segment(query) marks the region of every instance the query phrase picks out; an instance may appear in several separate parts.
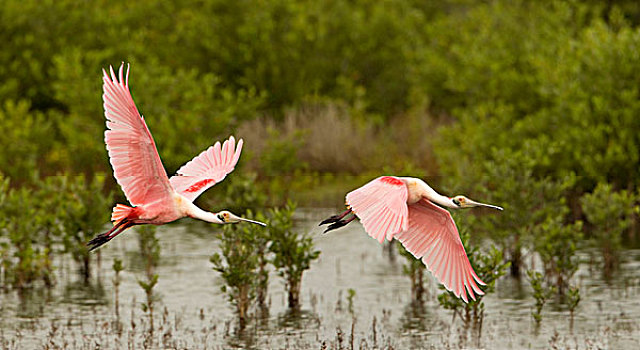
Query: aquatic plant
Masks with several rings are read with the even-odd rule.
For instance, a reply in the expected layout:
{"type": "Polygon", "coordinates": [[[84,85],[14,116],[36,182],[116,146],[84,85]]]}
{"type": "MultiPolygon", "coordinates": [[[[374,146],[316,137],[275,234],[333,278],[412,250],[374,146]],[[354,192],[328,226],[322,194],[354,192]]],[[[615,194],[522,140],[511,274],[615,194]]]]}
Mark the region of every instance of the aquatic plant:
{"type": "Polygon", "coordinates": [[[95,174],[91,180],[82,175],[69,176],[60,184],[61,188],[51,189],[65,193],[65,202],[60,204],[63,211],[61,216],[65,232],[63,239],[65,251],[71,254],[74,261],[80,265],[80,270],[85,282],[88,282],[91,275],[91,255],[87,246],[87,242],[100,233],[109,221],[109,213],[112,203],[112,192],[104,190],[106,178],[104,174],[95,174]]]}
{"type": "MultiPolygon", "coordinates": [[[[553,289],[559,296],[563,297],[570,286],[570,280],[577,270],[579,263],[578,259],[576,255],[577,246],[582,240],[582,222],[578,221],[571,223],[565,223],[565,218],[569,211],[568,207],[564,206],[559,208],[555,214],[547,216],[546,220],[535,228],[535,235],[534,248],[542,260],[544,276],[548,283],[554,287],[553,289]]],[[[563,198],[559,201],[564,202],[563,198]]]]}
{"type": "Polygon", "coordinates": [[[159,242],[156,236],[157,227],[152,225],[144,225],[139,227],[137,231],[138,235],[139,248],[144,268],[144,279],[138,279],[138,283],[145,293],[146,301],[141,304],[142,311],[148,313],[149,322],[150,322],[149,332],[153,334],[154,328],[154,313],[155,303],[158,299],[153,290],[157,283],[159,276],[155,271],[160,258],[160,247],[159,242]]]}
{"type": "MultiPolygon", "coordinates": [[[[257,287],[263,280],[264,276],[260,275],[261,258],[257,253],[257,242],[262,241],[256,234],[256,230],[265,230],[262,226],[254,225],[224,225],[219,236],[221,253],[215,253],[210,258],[214,270],[219,272],[225,284],[221,286],[221,291],[226,294],[228,299],[235,307],[239,323],[239,329],[243,330],[246,326],[249,309],[255,300],[257,287]]],[[[247,213],[248,218],[252,217],[247,213]]]]}
{"type": "MultiPolygon", "coordinates": [[[[467,256],[474,270],[482,281],[486,283],[482,288],[484,295],[476,295],[476,300],[471,300],[467,303],[455,296],[453,292],[447,291],[438,295],[438,301],[440,305],[446,309],[452,310],[454,317],[458,315],[467,326],[472,326],[481,334],[482,324],[484,317],[484,304],[483,299],[485,296],[494,292],[497,279],[504,275],[509,267],[510,263],[503,261],[502,251],[492,245],[487,253],[483,253],[475,246],[471,246],[467,245],[470,235],[466,229],[460,230],[460,237],[464,245],[469,248],[467,250],[467,256]]],[[[445,288],[441,285],[441,289],[445,288]]]]}
{"type": "Polygon", "coordinates": [[[423,301],[425,292],[426,290],[424,286],[425,264],[419,259],[418,259],[409,252],[396,240],[395,243],[401,256],[405,257],[405,263],[403,266],[403,273],[409,277],[411,282],[411,292],[412,300],[419,301],[423,301]]]}
{"type": "Polygon", "coordinates": [[[114,258],[112,265],[113,270],[115,275],[113,279],[114,291],[114,309],[116,317],[119,321],[119,287],[121,282],[121,278],[120,274],[124,269],[121,259],[114,258]]]}
{"type": "Polygon", "coordinates": [[[570,286],[567,295],[567,305],[570,312],[571,321],[573,322],[574,314],[575,310],[577,307],[581,299],[579,287],[575,286],[570,286]]]}
{"type": "Polygon", "coordinates": [[[298,308],[300,301],[300,294],[303,272],[310,268],[311,262],[319,257],[320,251],[314,249],[313,240],[309,234],[300,234],[294,231],[292,217],[296,207],[294,203],[289,202],[283,207],[270,210],[270,217],[268,226],[271,243],[268,250],[274,254],[272,261],[271,261],[277,272],[285,281],[285,285],[288,295],[288,304],[290,308],[298,308]]]}
{"type": "Polygon", "coordinates": [[[599,183],[595,188],[592,193],[585,194],[580,200],[581,206],[589,226],[592,239],[601,252],[603,260],[604,274],[608,279],[620,264],[620,251],[622,248],[623,233],[630,228],[632,222],[633,214],[639,212],[639,207],[635,202],[633,193],[625,190],[615,191],[612,185],[603,183],[599,183]]]}
{"type": "MultiPolygon", "coordinates": [[[[267,267],[270,261],[268,256],[269,236],[268,230],[261,226],[255,225],[249,225],[252,227],[248,227],[249,232],[253,235],[256,254],[258,261],[258,265],[256,289],[256,300],[258,305],[262,308],[266,308],[266,300],[268,293],[269,272],[267,267]]],[[[245,214],[249,217],[262,222],[266,222],[266,217],[260,212],[258,212],[254,216],[252,211],[248,210],[245,214]]]]}
{"type": "Polygon", "coordinates": [[[7,183],[5,179],[2,184],[3,189],[2,200],[0,204],[0,214],[4,222],[0,235],[5,238],[0,245],[0,253],[4,274],[4,279],[7,285],[20,289],[28,287],[38,280],[42,281],[48,286],[53,285],[53,268],[50,252],[51,242],[42,244],[51,227],[46,225],[55,219],[55,214],[42,207],[32,189],[25,187],[11,189],[7,190],[7,183]]]}
{"type": "Polygon", "coordinates": [[[50,176],[40,180],[32,192],[32,204],[37,208],[38,216],[32,219],[38,222],[40,239],[39,242],[33,242],[43,247],[47,255],[46,264],[43,268],[44,282],[49,288],[54,283],[53,279],[54,273],[53,259],[54,255],[66,252],[59,249],[60,243],[68,233],[65,226],[68,211],[66,207],[67,203],[72,200],[67,190],[68,178],[67,174],[66,175],[50,176]]]}
{"type": "Polygon", "coordinates": [[[540,324],[542,317],[542,309],[547,301],[552,295],[555,292],[553,287],[549,287],[545,286],[544,276],[539,272],[532,270],[528,270],[527,275],[531,286],[533,290],[533,296],[536,301],[535,306],[535,311],[532,311],[532,316],[537,324],[540,324]]]}
{"type": "Polygon", "coordinates": [[[356,291],[354,289],[350,288],[348,289],[347,290],[347,307],[350,314],[354,317],[354,300],[356,295],[356,291]]]}
{"type": "Polygon", "coordinates": [[[470,184],[478,193],[477,197],[485,201],[503,206],[505,210],[498,215],[488,215],[478,216],[464,215],[459,219],[468,221],[474,232],[484,232],[500,247],[506,260],[510,262],[510,271],[512,276],[519,276],[524,265],[523,249],[534,248],[538,241],[537,234],[541,231],[541,227],[551,220],[556,224],[558,219],[564,222],[568,210],[565,198],[570,188],[575,184],[577,177],[573,174],[555,178],[538,176],[537,171],[544,161],[544,157],[539,153],[548,146],[543,142],[525,140],[523,148],[516,150],[504,148],[492,150],[492,160],[482,161],[482,169],[477,171],[485,175],[480,180],[470,184]]]}

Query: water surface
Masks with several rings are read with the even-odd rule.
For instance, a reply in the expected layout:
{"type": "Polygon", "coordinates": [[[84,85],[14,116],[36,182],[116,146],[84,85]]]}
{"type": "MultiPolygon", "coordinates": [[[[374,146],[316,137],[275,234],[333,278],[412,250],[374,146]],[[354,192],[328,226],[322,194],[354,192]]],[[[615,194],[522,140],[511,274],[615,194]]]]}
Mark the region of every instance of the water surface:
{"type": "Polygon", "coordinates": [[[572,324],[567,310],[553,303],[544,307],[542,326],[536,327],[530,314],[534,304],[526,279],[520,281],[506,277],[497,282],[495,293],[485,297],[485,318],[480,337],[437,303],[436,295],[441,292],[429,274],[428,296],[422,305],[412,303],[409,280],[402,272],[403,256],[389,256],[388,251],[366,235],[358,222],[324,236],[316,224],[334,211],[328,209],[300,210],[297,215],[296,229],[313,233],[316,246],[322,252],[320,257],[304,275],[301,312],[287,310],[284,283],[275,273],[271,274],[267,312],[254,311],[261,316],[238,336],[232,307],[220,289],[223,282],[212,268],[209,257],[219,249],[213,234],[219,227],[188,220],[159,228],[157,235],[161,245],[161,263],[157,270],[160,277],[155,290],[160,296],[155,318],[156,330],[150,339],[144,330],[148,325],[139,304],[144,300],[144,293],[136,281],[143,278],[143,269],[138,257],[137,236],[132,232],[122,235],[101,249],[100,267],[95,270],[96,276],[88,286],[81,282],[70,260],[58,260],[57,285],[51,290],[36,289],[20,294],[14,291],[0,295],[0,344],[6,348],[125,348],[130,347],[207,348],[340,348],[391,348],[487,348],[496,349],[529,348],[540,349],[554,347],[636,349],[640,338],[640,275],[640,250],[626,250],[621,272],[611,282],[606,282],[596,268],[588,263],[594,252],[584,251],[579,254],[584,262],[575,276],[582,298],[572,324]],[[120,288],[120,317],[116,320],[114,304],[112,260],[122,258],[125,267],[120,288]],[[348,301],[349,288],[355,291],[351,306],[348,301]]]}

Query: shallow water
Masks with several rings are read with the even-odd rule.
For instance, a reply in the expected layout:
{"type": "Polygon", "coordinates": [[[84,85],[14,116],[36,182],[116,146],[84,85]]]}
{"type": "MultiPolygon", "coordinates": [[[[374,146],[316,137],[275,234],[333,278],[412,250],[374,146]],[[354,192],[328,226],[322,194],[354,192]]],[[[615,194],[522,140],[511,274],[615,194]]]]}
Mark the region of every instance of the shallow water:
{"type": "Polygon", "coordinates": [[[637,349],[640,336],[640,274],[640,250],[626,250],[622,271],[609,284],[587,263],[592,253],[580,252],[583,263],[576,275],[582,298],[572,325],[567,311],[552,303],[544,307],[542,325],[537,329],[530,314],[534,304],[527,281],[504,278],[497,282],[496,292],[485,298],[485,317],[480,338],[437,304],[436,295],[441,292],[429,274],[429,295],[422,306],[411,303],[409,279],[402,273],[403,258],[396,255],[394,260],[377,242],[366,235],[358,223],[325,236],[316,224],[334,211],[327,209],[298,211],[296,229],[313,233],[316,246],[322,253],[303,278],[302,309],[299,313],[288,312],[283,282],[273,273],[270,277],[268,312],[252,323],[242,335],[235,334],[233,309],[220,289],[222,281],[208,259],[217,249],[217,243],[211,234],[217,227],[187,220],[159,228],[157,235],[161,244],[161,263],[157,270],[160,277],[155,290],[161,298],[157,307],[155,344],[145,338],[146,320],[139,305],[145,295],[136,280],[143,277],[142,265],[137,261],[137,236],[132,233],[122,235],[101,250],[101,263],[90,286],[80,283],[72,261],[59,261],[57,286],[49,291],[33,290],[20,295],[16,292],[0,294],[0,346],[7,348],[119,348],[147,346],[155,348],[313,348],[362,348],[547,348],[551,347],[637,349]],[[123,281],[120,287],[120,323],[123,331],[119,333],[115,322],[112,261],[116,256],[124,261],[123,281]],[[347,298],[349,289],[356,291],[351,310],[347,298]]]}

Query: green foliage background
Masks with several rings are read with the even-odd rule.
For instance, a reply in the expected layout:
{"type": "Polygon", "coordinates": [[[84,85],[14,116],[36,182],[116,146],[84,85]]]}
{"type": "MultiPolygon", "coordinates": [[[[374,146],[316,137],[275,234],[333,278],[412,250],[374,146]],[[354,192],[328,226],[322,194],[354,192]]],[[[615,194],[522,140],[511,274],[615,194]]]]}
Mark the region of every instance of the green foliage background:
{"type": "MultiPolygon", "coordinates": [[[[637,205],[640,159],[640,7],[636,1],[482,1],[330,0],[326,1],[284,0],[257,1],[193,0],[140,1],[3,0],[0,7],[0,171],[13,187],[32,186],[44,177],[57,174],[86,175],[88,184],[95,174],[111,173],[103,142],[104,122],[101,97],[101,68],[131,62],[130,86],[139,110],[144,114],[169,174],[211,144],[232,134],[245,139],[245,151],[238,167],[256,174],[249,180],[266,191],[270,202],[283,203],[288,196],[306,199],[309,192],[343,193],[381,172],[424,177],[446,193],[464,192],[507,208],[500,218],[470,217],[467,224],[474,233],[488,233],[504,248],[513,270],[521,247],[535,249],[542,255],[557,256],[558,249],[571,253],[560,261],[548,260],[548,270],[564,263],[574,269],[573,249],[558,248],[558,234],[567,244],[581,237],[578,231],[603,225],[593,198],[623,198],[630,209],[637,205]],[[607,194],[579,200],[600,184],[607,194]],[[534,236],[553,243],[533,245],[534,236]],[[334,191],[334,184],[351,187],[334,191]]],[[[638,227],[637,209],[623,212],[621,229],[586,232],[586,237],[600,242],[603,231],[633,237],[638,227]]],[[[107,176],[104,191],[117,188],[114,180],[107,176]]],[[[231,191],[223,190],[205,194],[204,199],[231,191]]],[[[330,203],[339,206],[343,199],[337,195],[330,203]]]]}
{"type": "MultiPolygon", "coordinates": [[[[21,179],[34,167],[42,173],[109,171],[102,141],[101,69],[124,61],[132,63],[131,90],[155,137],[169,173],[215,140],[237,131],[243,122],[261,117],[281,121],[290,111],[313,105],[345,105],[341,113],[380,130],[378,143],[394,141],[386,132],[398,123],[428,124],[438,131],[430,135],[437,160],[406,159],[431,173],[450,176],[463,186],[477,182],[483,161],[496,158],[495,148],[516,152],[523,148],[536,149],[536,175],[579,174],[577,190],[590,191],[598,181],[613,182],[618,188],[633,189],[638,181],[640,105],[638,94],[640,33],[637,29],[639,7],[632,1],[550,1],[538,2],[512,1],[355,1],[333,0],[320,2],[298,1],[98,1],[94,2],[7,0],[0,7],[0,126],[3,136],[0,168],[7,177],[21,179]]],[[[271,175],[277,172],[270,159],[282,164],[283,158],[272,152],[255,165],[271,175]]],[[[403,145],[405,149],[383,148],[401,158],[413,145],[403,145]]],[[[276,151],[300,157],[302,153],[280,145],[276,151]]],[[[304,162],[306,170],[315,171],[314,163],[304,162]]],[[[366,164],[350,172],[369,171],[366,164]]],[[[270,131],[271,138],[284,138],[280,133],[270,131]]],[[[299,136],[284,141],[299,143],[299,136]]],[[[284,166],[282,171],[293,171],[293,166],[284,166]]],[[[377,147],[372,139],[366,147],[377,147]]]]}

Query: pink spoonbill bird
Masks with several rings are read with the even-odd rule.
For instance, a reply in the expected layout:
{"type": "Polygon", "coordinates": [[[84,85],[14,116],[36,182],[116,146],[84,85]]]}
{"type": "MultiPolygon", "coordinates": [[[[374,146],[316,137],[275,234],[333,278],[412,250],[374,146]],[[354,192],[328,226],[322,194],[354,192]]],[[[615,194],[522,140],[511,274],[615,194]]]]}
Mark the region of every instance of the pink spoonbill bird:
{"type": "Polygon", "coordinates": [[[484,294],[477,284],[485,285],[472,268],[467,256],[454,221],[449,212],[441,207],[456,209],[482,206],[499,210],[504,209],[497,206],[476,202],[460,195],[450,198],[439,194],[421,179],[406,177],[382,176],[347,194],[346,198],[347,210],[341,214],[333,216],[321,222],[320,225],[330,224],[325,232],[345,226],[358,217],[367,233],[381,243],[386,239],[390,241],[394,238],[401,242],[406,249],[423,262],[432,274],[449,290],[468,303],[467,293],[475,301],[475,294],[484,294]]]}
{"type": "Polygon", "coordinates": [[[264,223],[243,218],[226,211],[215,213],[204,211],[192,203],[201,193],[222,180],[233,170],[239,159],[243,143],[241,138],[236,145],[233,135],[221,145],[217,142],[181,167],[173,177],[168,177],[157,151],[153,138],[142,116],[138,111],[130,93],[128,84],[129,66],[123,78],[124,62],[120,67],[117,77],[112,66],[109,74],[103,69],[103,103],[106,121],[105,141],[115,178],[132,207],[118,203],[113,209],[111,219],[115,224],[108,232],[98,235],[88,243],[91,251],[98,248],[132,226],[146,224],[162,225],[184,217],[190,217],[217,224],[235,223],[244,221],[265,226],[264,223]]]}

